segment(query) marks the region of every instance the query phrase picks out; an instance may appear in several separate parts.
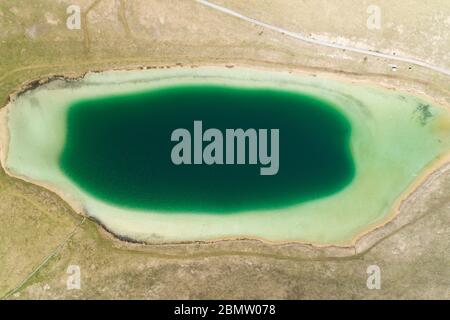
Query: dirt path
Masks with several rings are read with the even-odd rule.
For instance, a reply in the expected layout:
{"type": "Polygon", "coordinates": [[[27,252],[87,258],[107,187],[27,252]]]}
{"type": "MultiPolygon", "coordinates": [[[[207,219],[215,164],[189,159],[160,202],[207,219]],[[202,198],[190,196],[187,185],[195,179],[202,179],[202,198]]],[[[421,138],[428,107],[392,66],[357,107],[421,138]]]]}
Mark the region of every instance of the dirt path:
{"type": "Polygon", "coordinates": [[[316,39],[312,37],[307,37],[300,34],[251,18],[229,9],[215,4],[205,0],[195,0],[199,3],[213,9],[235,17],[240,19],[271,30],[291,37],[301,41],[313,44],[345,50],[349,51],[378,57],[386,59],[410,63],[416,65],[450,76],[450,70],[442,67],[432,65],[426,62],[413,58],[387,54],[365,49],[336,44],[321,40],[316,39]]]}

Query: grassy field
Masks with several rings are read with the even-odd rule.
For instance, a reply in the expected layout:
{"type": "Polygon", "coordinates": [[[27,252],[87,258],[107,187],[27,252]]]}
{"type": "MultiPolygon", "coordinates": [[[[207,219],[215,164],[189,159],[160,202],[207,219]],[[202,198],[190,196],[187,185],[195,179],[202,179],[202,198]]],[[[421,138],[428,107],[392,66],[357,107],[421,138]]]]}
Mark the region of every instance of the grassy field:
{"type": "MultiPolygon", "coordinates": [[[[7,176],[0,171],[0,297],[7,298],[445,298],[450,299],[450,195],[450,171],[446,170],[420,188],[403,207],[400,215],[384,229],[348,250],[320,249],[303,246],[272,246],[245,241],[169,246],[151,246],[129,245],[111,238],[92,221],[84,220],[55,195],[43,189],[7,176]],[[368,290],[366,268],[372,264],[380,265],[382,273],[382,290],[368,290]],[[68,265],[79,265],[81,269],[81,290],[66,290],[68,265]]],[[[191,0],[157,0],[111,1],[1,0],[0,6],[0,100],[3,105],[9,94],[28,81],[57,74],[78,75],[91,70],[204,65],[251,65],[288,70],[303,70],[310,73],[332,72],[357,80],[365,80],[426,93],[442,104],[450,104],[450,83],[446,77],[422,68],[400,63],[397,73],[392,72],[388,61],[334,49],[309,45],[211,10],[191,0]],[[78,3],[82,10],[82,30],[68,30],[65,25],[67,6],[78,3]]],[[[217,1],[256,18],[290,29],[334,39],[368,46],[384,52],[398,52],[449,67],[449,3],[437,0],[425,3],[418,1],[399,2],[391,7],[388,1],[380,1],[385,25],[379,30],[367,31],[365,24],[365,8],[357,0],[324,5],[325,1],[257,1],[217,1]],[[331,15],[342,18],[331,24],[331,15]],[[315,16],[316,11],[329,13],[315,16]]]]}

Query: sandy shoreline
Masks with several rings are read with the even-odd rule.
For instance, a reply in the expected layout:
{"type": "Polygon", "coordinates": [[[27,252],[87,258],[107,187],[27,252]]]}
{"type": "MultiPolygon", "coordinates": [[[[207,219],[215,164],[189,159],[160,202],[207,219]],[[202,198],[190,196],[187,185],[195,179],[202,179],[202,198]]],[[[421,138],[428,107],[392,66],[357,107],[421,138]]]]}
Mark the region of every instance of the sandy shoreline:
{"type": "MultiPolygon", "coordinates": [[[[190,243],[209,243],[221,241],[244,240],[259,240],[271,244],[297,244],[308,245],[320,248],[330,247],[345,248],[349,248],[353,247],[366,236],[381,229],[398,215],[401,210],[402,204],[432,175],[450,162],[450,151],[428,165],[414,180],[395,202],[392,207],[389,214],[381,221],[370,225],[354,237],[348,244],[342,245],[337,245],[332,243],[326,244],[316,244],[312,242],[292,241],[269,241],[265,239],[260,239],[252,237],[226,238],[213,239],[209,240],[174,242],[166,241],[160,244],[190,243]]],[[[90,72],[78,75],[57,75],[38,80],[28,82],[12,93],[5,107],[0,110],[0,159],[2,167],[8,175],[43,187],[55,193],[71,206],[77,213],[89,217],[89,213],[84,209],[82,205],[75,200],[69,195],[46,183],[35,181],[22,176],[16,175],[6,168],[6,159],[8,152],[7,148],[9,143],[8,120],[7,108],[10,102],[25,92],[33,89],[43,84],[59,79],[63,79],[69,81],[75,81],[84,78],[90,72]]],[[[314,74],[323,75],[327,78],[353,83],[364,83],[378,88],[382,87],[392,90],[398,90],[384,84],[375,83],[368,80],[355,79],[350,76],[342,76],[342,74],[319,73],[314,74]]],[[[154,244],[157,242],[149,242],[137,241],[114,233],[96,219],[90,218],[96,221],[99,225],[121,241],[150,244],[154,244]]],[[[424,93],[409,89],[400,88],[399,90],[419,97],[423,97],[430,101],[436,101],[436,98],[424,94],[424,93]]],[[[298,73],[302,75],[311,75],[311,72],[306,72],[301,70],[289,71],[289,73],[298,73]]],[[[249,68],[251,69],[287,72],[285,70],[272,70],[253,66],[249,68]]],[[[441,107],[448,108],[448,104],[443,105],[442,101],[438,101],[436,105],[441,107]]],[[[137,70],[144,69],[150,69],[145,66],[137,70]]],[[[102,71],[92,71],[96,73],[102,71]]],[[[228,65],[227,68],[232,67],[228,65]]]]}

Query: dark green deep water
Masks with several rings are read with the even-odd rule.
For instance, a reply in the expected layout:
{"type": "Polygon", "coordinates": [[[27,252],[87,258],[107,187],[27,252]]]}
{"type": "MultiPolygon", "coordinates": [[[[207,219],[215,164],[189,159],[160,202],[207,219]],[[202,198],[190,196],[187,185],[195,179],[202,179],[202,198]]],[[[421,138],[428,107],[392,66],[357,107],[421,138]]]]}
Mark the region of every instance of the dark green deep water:
{"type": "Polygon", "coordinates": [[[215,86],[179,85],[149,91],[142,93],[77,101],[70,106],[67,120],[68,128],[65,146],[60,159],[61,168],[79,187],[98,198],[113,204],[130,208],[171,212],[184,211],[218,213],[227,213],[246,210],[279,208],[334,194],[347,186],[354,177],[355,168],[350,149],[351,126],[348,120],[332,106],[314,97],[275,89],[252,89],[215,86]],[[279,172],[275,175],[266,176],[258,174],[262,165],[174,165],[171,160],[171,149],[177,143],[170,140],[172,131],[178,128],[187,128],[193,136],[193,120],[202,120],[204,132],[207,128],[230,129],[279,129],[279,172]]]}

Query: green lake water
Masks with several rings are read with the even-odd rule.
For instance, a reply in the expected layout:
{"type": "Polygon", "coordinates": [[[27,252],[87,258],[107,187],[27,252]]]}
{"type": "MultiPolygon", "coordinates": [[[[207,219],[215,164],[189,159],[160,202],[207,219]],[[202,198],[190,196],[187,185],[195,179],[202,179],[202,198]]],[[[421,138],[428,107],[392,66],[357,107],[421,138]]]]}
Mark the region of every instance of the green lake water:
{"type": "MultiPolygon", "coordinates": [[[[354,164],[350,149],[351,126],[345,116],[328,103],[313,97],[283,90],[249,89],[207,85],[201,86],[177,85],[166,88],[152,90],[148,92],[78,101],[71,106],[67,118],[67,137],[60,161],[63,171],[79,186],[96,197],[121,206],[170,212],[192,212],[227,213],[245,210],[278,208],[326,196],[339,191],[350,183],[354,175],[354,164]],[[209,165],[205,164],[175,165],[171,160],[171,150],[176,142],[170,141],[171,133],[178,128],[185,128],[193,132],[193,122],[201,120],[203,125],[203,132],[210,128],[216,128],[224,132],[227,128],[257,129],[279,129],[279,171],[273,175],[259,175],[260,164],[248,164],[250,155],[246,154],[246,164],[209,165]]],[[[249,143],[248,139],[245,146],[248,152],[249,143]]],[[[203,142],[204,148],[210,142],[203,142]]]]}

